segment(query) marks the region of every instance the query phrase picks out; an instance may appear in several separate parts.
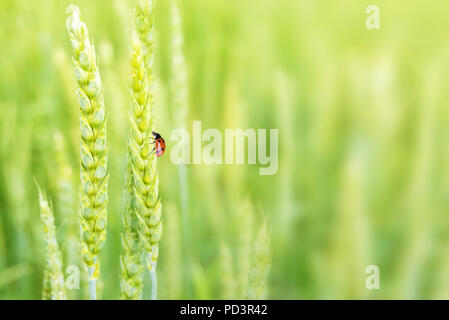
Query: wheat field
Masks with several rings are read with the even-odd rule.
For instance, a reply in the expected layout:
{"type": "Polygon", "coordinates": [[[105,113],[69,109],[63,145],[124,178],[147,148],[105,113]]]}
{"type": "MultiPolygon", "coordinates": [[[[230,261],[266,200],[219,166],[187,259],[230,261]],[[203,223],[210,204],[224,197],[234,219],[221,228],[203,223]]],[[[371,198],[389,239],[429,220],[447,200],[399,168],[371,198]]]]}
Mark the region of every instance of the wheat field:
{"type": "MultiPolygon", "coordinates": [[[[97,0],[4,0],[0,1],[0,271],[0,299],[155,299],[201,299],[449,299],[449,234],[449,151],[444,140],[449,134],[449,90],[445,89],[449,73],[449,25],[444,14],[449,8],[447,1],[361,1],[269,0],[97,0]],[[224,134],[226,129],[278,129],[278,170],[272,175],[260,175],[260,164],[176,164],[171,160],[172,133],[181,127],[193,134],[196,121],[201,121],[202,130],[213,128],[224,134]],[[164,137],[168,150],[158,158],[149,145],[153,129],[164,137]],[[380,29],[370,30],[365,25],[368,5],[380,7],[380,29]],[[380,273],[379,288],[367,286],[372,269],[380,273]],[[79,7],[81,22],[74,16],[79,7]]],[[[189,146],[193,159],[196,146],[189,146]]]]}

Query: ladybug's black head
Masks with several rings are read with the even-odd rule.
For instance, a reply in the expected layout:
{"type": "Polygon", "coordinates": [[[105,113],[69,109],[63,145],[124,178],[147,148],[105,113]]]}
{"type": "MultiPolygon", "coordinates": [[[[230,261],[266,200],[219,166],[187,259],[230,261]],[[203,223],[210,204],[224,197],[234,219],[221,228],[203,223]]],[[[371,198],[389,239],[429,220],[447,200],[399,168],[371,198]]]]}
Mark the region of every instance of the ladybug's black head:
{"type": "Polygon", "coordinates": [[[161,138],[160,134],[156,133],[158,132],[153,131],[152,134],[153,135],[155,140],[159,139],[160,138],[161,138]]]}

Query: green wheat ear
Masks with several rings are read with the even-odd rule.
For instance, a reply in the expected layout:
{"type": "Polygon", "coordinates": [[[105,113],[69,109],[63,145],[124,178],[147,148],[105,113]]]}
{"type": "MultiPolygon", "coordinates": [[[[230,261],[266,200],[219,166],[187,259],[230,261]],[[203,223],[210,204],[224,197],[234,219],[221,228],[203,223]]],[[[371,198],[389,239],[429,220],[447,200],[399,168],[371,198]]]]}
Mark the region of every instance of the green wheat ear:
{"type": "Polygon", "coordinates": [[[251,269],[249,274],[247,298],[250,299],[266,299],[268,294],[268,286],[267,284],[268,276],[271,264],[271,258],[270,241],[266,222],[265,220],[258,234],[253,248],[251,269]]]}
{"type": "Polygon", "coordinates": [[[151,86],[151,81],[154,57],[154,20],[155,0],[139,0],[134,12],[134,27],[139,38],[141,42],[145,66],[146,66],[148,74],[147,75],[150,80],[150,84],[151,86]]]}
{"type": "MultiPolygon", "coordinates": [[[[132,176],[133,199],[132,208],[140,222],[140,228],[139,232],[143,245],[148,257],[147,264],[147,268],[151,271],[154,292],[156,285],[155,272],[158,255],[158,243],[162,233],[161,208],[161,202],[158,190],[158,180],[157,159],[155,153],[151,153],[152,146],[151,141],[152,132],[154,127],[150,99],[149,88],[147,82],[146,71],[143,58],[141,43],[137,36],[133,36],[131,59],[131,69],[130,73],[132,106],[129,114],[130,124],[131,126],[128,141],[130,152],[132,176]]],[[[155,298],[155,292],[151,295],[155,298]]]]}
{"type": "Polygon", "coordinates": [[[143,275],[144,269],[141,258],[142,256],[142,244],[138,233],[139,225],[136,214],[132,205],[133,190],[131,158],[129,155],[128,160],[128,168],[126,176],[126,193],[125,197],[126,207],[124,211],[123,218],[124,231],[121,238],[123,250],[123,253],[120,259],[121,275],[121,299],[126,300],[138,300],[142,298],[143,282],[143,275]]]}
{"type": "Polygon", "coordinates": [[[101,81],[94,47],[89,40],[87,25],[80,20],[80,13],[78,7],[72,5],[67,8],[68,17],[66,23],[73,51],[73,61],[79,88],[77,92],[81,111],[80,121],[81,143],[81,182],[80,193],[81,201],[80,220],[81,246],[83,259],[89,270],[90,299],[96,299],[95,282],[99,273],[99,262],[98,255],[104,245],[106,238],[107,212],[108,188],[107,157],[106,118],[101,81]]]}
{"type": "Polygon", "coordinates": [[[154,152],[150,154],[152,149],[151,140],[151,134],[154,129],[153,76],[154,44],[154,18],[155,0],[140,0],[134,12],[134,20],[135,32],[133,39],[131,57],[131,72],[130,70],[132,107],[130,112],[131,132],[128,140],[131,152],[135,209],[136,214],[140,222],[140,234],[147,256],[147,267],[150,272],[152,283],[152,299],[156,299],[157,293],[157,286],[156,267],[158,256],[158,242],[162,235],[161,204],[158,188],[159,180],[157,166],[157,159],[154,152]]]}
{"type": "Polygon", "coordinates": [[[44,226],[44,234],[46,258],[46,268],[44,272],[44,280],[43,299],[48,300],[66,300],[66,294],[64,276],[62,270],[63,263],[62,262],[62,257],[56,237],[56,232],[55,228],[53,211],[49,203],[45,194],[41,190],[39,186],[36,182],[38,188],[39,196],[40,215],[44,226]]]}

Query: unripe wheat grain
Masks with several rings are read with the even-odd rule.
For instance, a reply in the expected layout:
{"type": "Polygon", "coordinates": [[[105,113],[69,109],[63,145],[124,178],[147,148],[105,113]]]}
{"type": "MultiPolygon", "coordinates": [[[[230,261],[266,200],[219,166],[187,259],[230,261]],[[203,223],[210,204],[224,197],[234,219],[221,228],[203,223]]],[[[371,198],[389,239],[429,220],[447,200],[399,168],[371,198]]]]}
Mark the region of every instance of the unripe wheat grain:
{"type": "Polygon", "coordinates": [[[58,243],[56,239],[56,232],[54,222],[54,217],[52,208],[51,208],[45,195],[38,186],[40,211],[41,219],[44,225],[44,234],[46,258],[46,269],[44,273],[44,284],[43,299],[60,300],[66,299],[64,276],[62,272],[62,258],[58,243]]]}
{"type": "Polygon", "coordinates": [[[88,267],[89,275],[90,299],[96,299],[95,283],[99,273],[99,264],[98,255],[104,244],[106,237],[108,187],[107,158],[106,117],[100,76],[94,47],[89,40],[87,25],[80,20],[80,13],[78,7],[72,5],[67,8],[68,17],[66,24],[69,33],[74,55],[73,60],[76,77],[79,85],[78,94],[81,113],[80,121],[81,143],[81,180],[80,195],[81,199],[80,218],[81,248],[84,261],[88,267]]]}

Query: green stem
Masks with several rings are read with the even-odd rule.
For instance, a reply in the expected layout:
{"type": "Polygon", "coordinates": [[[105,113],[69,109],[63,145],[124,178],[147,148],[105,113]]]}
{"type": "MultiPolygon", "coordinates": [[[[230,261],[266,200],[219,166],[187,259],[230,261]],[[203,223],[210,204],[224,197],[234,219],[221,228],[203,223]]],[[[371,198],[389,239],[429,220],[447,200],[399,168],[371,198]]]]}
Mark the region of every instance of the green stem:
{"type": "Polygon", "coordinates": [[[151,300],[157,300],[157,276],[155,268],[151,269],[153,270],[150,270],[151,281],[152,283],[151,296],[151,300]]]}
{"type": "Polygon", "coordinates": [[[151,264],[151,268],[149,271],[151,279],[151,300],[157,300],[157,279],[156,266],[156,262],[152,262],[152,257],[150,252],[148,255],[148,256],[149,263],[151,264]]]}
{"type": "Polygon", "coordinates": [[[94,277],[94,272],[95,268],[94,267],[90,267],[89,266],[88,271],[89,295],[89,299],[92,300],[96,300],[96,280],[94,277]]]}
{"type": "MultiPolygon", "coordinates": [[[[183,230],[182,234],[184,247],[184,251],[187,257],[192,257],[191,251],[191,236],[190,227],[189,206],[188,202],[187,169],[184,164],[180,164],[178,167],[179,180],[180,190],[181,214],[183,226],[183,230]]],[[[189,298],[192,294],[190,284],[187,277],[184,277],[186,291],[189,298]]],[[[190,265],[190,259],[185,264],[185,274],[191,274],[190,265]]]]}

